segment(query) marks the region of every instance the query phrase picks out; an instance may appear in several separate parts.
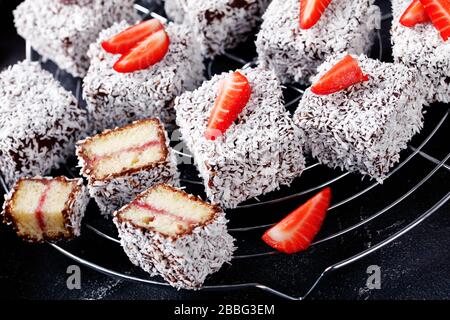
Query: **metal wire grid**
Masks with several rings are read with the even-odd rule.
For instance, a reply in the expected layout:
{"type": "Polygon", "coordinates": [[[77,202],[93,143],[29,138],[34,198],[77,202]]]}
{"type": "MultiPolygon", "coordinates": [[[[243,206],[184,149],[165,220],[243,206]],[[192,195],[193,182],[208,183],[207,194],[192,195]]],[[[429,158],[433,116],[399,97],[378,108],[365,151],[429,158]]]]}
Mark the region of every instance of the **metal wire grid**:
{"type": "MultiPolygon", "coordinates": [[[[437,159],[423,151],[438,131],[448,124],[448,117],[450,110],[447,106],[446,111],[433,129],[422,141],[418,146],[409,146],[410,154],[404,159],[387,175],[385,183],[389,182],[389,178],[398,173],[408,163],[419,156],[435,165],[420,181],[415,184],[399,197],[381,209],[362,220],[327,236],[321,238],[313,242],[312,246],[326,243],[367,225],[371,222],[394,209],[399,204],[410,197],[440,170],[446,170],[450,172],[450,166],[446,164],[450,157],[449,151],[443,159],[437,159]]],[[[263,284],[254,282],[204,286],[201,290],[236,290],[256,288],[285,299],[298,300],[305,299],[316,287],[325,276],[354,262],[359,260],[388,245],[420,224],[434,213],[450,199],[450,190],[446,194],[425,211],[421,213],[411,222],[379,242],[359,252],[326,267],[307,290],[299,295],[293,296],[263,284]]],[[[167,283],[127,274],[110,269],[83,258],[57,244],[47,243],[61,253],[81,264],[104,274],[120,279],[158,286],[170,286],[167,283]]],[[[294,199],[332,185],[345,178],[350,173],[346,172],[312,187],[284,196],[264,201],[257,200],[252,203],[240,205],[239,209],[245,209],[283,202],[289,200],[294,199]]],[[[361,190],[335,203],[329,208],[330,212],[366,194],[373,189],[381,186],[378,182],[374,182],[361,190]]],[[[259,225],[237,227],[228,229],[232,233],[244,233],[255,230],[261,230],[269,227],[274,224],[257,224],[259,225]]],[[[96,235],[120,246],[118,239],[103,232],[94,226],[86,223],[85,226],[96,235]]],[[[265,256],[279,254],[275,250],[242,255],[237,255],[232,259],[257,259],[265,256]]],[[[226,53],[225,57],[236,63],[241,64],[244,68],[250,66],[254,63],[246,61],[241,58],[230,53],[226,53]]],[[[302,90],[294,86],[289,87],[299,94],[285,104],[290,107],[301,99],[302,90]]],[[[161,19],[166,19],[137,4],[136,9],[145,15],[149,15],[161,19]]],[[[320,166],[317,162],[308,166],[305,170],[320,170],[320,166]]],[[[81,100],[81,79],[77,82],[76,95],[81,100]]],[[[32,49],[27,44],[27,58],[32,59],[32,49]]],[[[0,177],[0,183],[6,193],[8,189],[2,177],[0,177]]],[[[202,182],[185,179],[183,182],[188,185],[193,183],[197,184],[202,182]]],[[[213,61],[208,64],[208,72],[211,77],[213,61]]],[[[73,175],[71,169],[66,166],[67,175],[73,175]]],[[[54,76],[59,77],[59,68],[54,76]]],[[[381,46],[381,35],[378,40],[381,46]]],[[[385,15],[384,20],[390,17],[385,15]]]]}

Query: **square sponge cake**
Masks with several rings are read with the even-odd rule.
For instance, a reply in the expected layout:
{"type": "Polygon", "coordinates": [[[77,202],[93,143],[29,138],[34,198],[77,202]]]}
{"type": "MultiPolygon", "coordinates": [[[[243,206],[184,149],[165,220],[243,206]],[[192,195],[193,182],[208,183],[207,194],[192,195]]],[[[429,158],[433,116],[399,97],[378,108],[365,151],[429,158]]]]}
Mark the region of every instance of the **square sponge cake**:
{"type": "Polygon", "coordinates": [[[227,208],[231,208],[248,199],[277,189],[282,185],[290,185],[293,179],[301,174],[304,168],[304,160],[301,140],[289,114],[284,107],[282,88],[274,72],[259,68],[239,70],[248,80],[251,88],[251,95],[247,104],[234,123],[227,130],[224,135],[213,141],[207,140],[204,135],[208,120],[218,91],[222,81],[229,73],[214,76],[211,80],[204,82],[202,86],[194,91],[185,93],[176,99],[175,104],[177,115],[176,121],[180,128],[182,138],[193,155],[198,169],[203,180],[208,198],[213,202],[227,208]]]}
{"type": "Polygon", "coordinates": [[[175,156],[170,147],[168,138],[163,126],[158,119],[153,118],[138,121],[126,126],[107,131],[78,142],[76,151],[81,168],[81,172],[88,180],[88,187],[90,194],[96,201],[103,214],[110,214],[131,200],[140,193],[157,183],[167,183],[177,186],[179,182],[175,156]]]}
{"type": "Polygon", "coordinates": [[[85,188],[82,179],[68,179],[64,177],[48,178],[37,177],[33,178],[21,178],[12,189],[5,197],[2,215],[5,222],[13,225],[19,237],[31,242],[52,241],[63,239],[70,239],[80,234],[80,225],[89,199],[85,188]]]}
{"type": "Polygon", "coordinates": [[[27,40],[36,51],[46,59],[52,60],[60,67],[76,77],[84,77],[89,66],[89,61],[87,54],[90,43],[94,42],[101,30],[110,26],[116,21],[127,20],[131,22],[136,20],[133,0],[26,0],[20,4],[14,12],[15,23],[18,34],[27,40]]]}
{"type": "Polygon", "coordinates": [[[177,288],[194,289],[200,288],[208,275],[219,270],[223,264],[231,261],[234,250],[234,240],[229,234],[227,230],[225,214],[219,207],[212,205],[182,191],[167,185],[159,184],[142,193],[134,200],[115,213],[114,222],[118,229],[122,246],[125,252],[133,263],[152,275],[160,275],[173,286],[177,288]]]}
{"type": "Polygon", "coordinates": [[[394,60],[405,65],[417,70],[419,74],[419,80],[416,85],[422,89],[428,103],[436,102],[450,102],[450,41],[444,41],[437,30],[431,22],[419,24],[411,28],[404,26],[400,23],[400,18],[412,1],[407,0],[392,0],[393,18],[391,33],[391,37],[394,60]]]}
{"type": "Polygon", "coordinates": [[[319,20],[312,28],[305,30],[299,28],[300,0],[273,0],[264,15],[261,29],[257,37],[256,44],[260,65],[274,70],[282,83],[299,82],[303,84],[308,84],[311,76],[315,74],[315,70],[329,55],[341,52],[348,52],[356,54],[367,53],[370,49],[375,35],[374,30],[380,26],[380,8],[374,4],[375,0],[333,0],[325,10],[319,20]]]}
{"type": "Polygon", "coordinates": [[[252,30],[260,23],[262,15],[270,2],[269,0],[171,0],[165,2],[165,10],[169,17],[178,23],[182,23],[187,27],[192,29],[199,43],[203,55],[207,57],[213,57],[224,52],[226,49],[230,49],[247,39],[250,35],[252,30]]]}
{"type": "Polygon", "coordinates": [[[192,31],[184,26],[172,23],[165,26],[165,30],[170,40],[169,50],[161,61],[145,69],[128,73],[117,73],[113,68],[114,63],[118,60],[118,56],[106,52],[101,45],[103,41],[123,31],[130,26],[127,22],[122,21],[101,32],[96,42],[91,45],[88,54],[91,60],[91,64],[83,83],[83,96],[86,101],[89,114],[95,131],[100,132],[107,129],[123,126],[137,120],[149,118],[159,118],[164,124],[168,124],[174,120],[175,114],[173,107],[173,100],[186,90],[192,90],[203,81],[204,64],[192,31]]]}
{"type": "Polygon", "coordinates": [[[18,178],[26,176],[43,175],[48,174],[52,168],[57,168],[74,150],[75,141],[84,136],[88,130],[87,117],[85,110],[79,107],[77,99],[57,82],[50,73],[42,69],[37,62],[22,61],[0,73],[0,171],[9,187],[18,178]]]}
{"type": "MultiPolygon", "coordinates": [[[[368,75],[369,80],[352,86],[339,92],[327,95],[320,95],[314,94],[309,87],[305,92],[294,115],[294,121],[301,131],[306,143],[307,148],[319,162],[333,168],[337,167],[370,176],[381,183],[389,169],[400,160],[400,151],[406,148],[409,141],[415,133],[419,132],[423,124],[422,108],[424,101],[420,91],[416,86],[417,76],[416,72],[401,64],[386,63],[371,59],[363,55],[356,58],[364,74],[368,75]]],[[[342,59],[343,54],[331,57],[319,67],[318,75],[313,79],[316,81],[342,59]]]]}

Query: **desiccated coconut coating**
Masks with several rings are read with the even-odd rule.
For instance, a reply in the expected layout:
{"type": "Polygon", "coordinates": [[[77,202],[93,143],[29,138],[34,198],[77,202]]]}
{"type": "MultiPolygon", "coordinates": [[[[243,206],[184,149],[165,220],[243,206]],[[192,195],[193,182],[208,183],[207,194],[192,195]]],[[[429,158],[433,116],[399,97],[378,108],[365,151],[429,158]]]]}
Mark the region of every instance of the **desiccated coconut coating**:
{"type": "Polygon", "coordinates": [[[235,123],[227,130],[223,136],[214,141],[205,140],[204,133],[217,93],[220,80],[226,77],[227,73],[215,76],[193,92],[187,92],[176,99],[175,104],[177,120],[183,139],[194,156],[195,162],[202,178],[208,198],[213,202],[227,208],[235,207],[241,202],[253,197],[278,189],[280,185],[289,185],[293,179],[301,174],[304,168],[301,141],[289,115],[283,104],[282,91],[279,81],[272,71],[258,68],[254,69],[244,69],[240,71],[249,81],[252,92],[249,101],[235,123]]]}
{"type": "MultiPolygon", "coordinates": [[[[416,86],[417,74],[412,70],[400,64],[385,63],[362,56],[356,57],[363,72],[369,76],[369,81],[357,84],[337,93],[328,95],[316,95],[308,88],[305,92],[294,116],[294,121],[302,131],[307,147],[319,162],[333,168],[338,167],[346,170],[359,172],[376,179],[381,182],[391,167],[400,160],[400,151],[406,148],[408,142],[414,134],[420,131],[423,123],[422,108],[424,100],[416,86]]],[[[319,68],[318,75],[313,78],[314,83],[344,56],[342,55],[329,57],[319,68]]]]}
{"type": "Polygon", "coordinates": [[[126,20],[132,22],[137,19],[133,0],[101,0],[83,1],[80,5],[75,3],[70,5],[64,4],[57,0],[26,0],[18,6],[14,12],[15,22],[18,34],[27,40],[36,51],[46,59],[52,60],[60,67],[76,77],[83,77],[89,66],[89,60],[87,56],[87,52],[90,44],[95,41],[100,31],[112,25],[115,21],[126,20]]]}
{"type": "Polygon", "coordinates": [[[113,69],[113,65],[117,60],[119,56],[108,53],[100,46],[101,42],[122,31],[130,25],[123,21],[100,33],[98,41],[91,45],[88,55],[91,59],[91,65],[83,83],[83,95],[87,103],[91,121],[93,122],[94,130],[98,132],[127,124],[135,120],[153,117],[159,118],[166,125],[174,120],[173,99],[184,91],[194,89],[203,79],[204,66],[197,44],[193,38],[192,33],[183,26],[177,25],[172,23],[165,27],[170,39],[169,51],[162,61],[144,70],[128,73],[118,73],[113,69]]]}
{"type": "Polygon", "coordinates": [[[74,150],[74,142],[85,135],[88,126],[85,111],[79,107],[76,99],[73,94],[65,90],[47,71],[43,70],[37,62],[22,61],[0,73],[0,171],[9,186],[18,178],[25,176],[43,175],[49,173],[50,169],[57,168],[74,150]]]}
{"type": "MultiPolygon", "coordinates": [[[[193,196],[171,187],[158,185],[152,188],[167,188],[182,195],[186,200],[209,206],[212,215],[205,223],[191,226],[192,230],[185,232],[174,237],[166,235],[154,229],[140,226],[125,218],[123,214],[134,202],[138,201],[151,191],[151,189],[143,193],[133,202],[114,213],[114,222],[118,229],[121,244],[130,261],[152,275],[160,275],[173,286],[179,289],[199,289],[208,275],[218,271],[224,263],[229,263],[235,250],[234,240],[227,230],[227,220],[223,211],[219,208],[208,204],[193,196]]],[[[179,203],[180,209],[178,215],[188,216],[190,208],[185,208],[179,203]]],[[[175,200],[171,198],[166,200],[175,200]]]]}
{"type": "Polygon", "coordinates": [[[450,41],[444,42],[438,31],[431,22],[423,24],[419,24],[412,28],[406,27],[400,24],[399,19],[411,2],[408,0],[392,0],[393,16],[393,20],[391,32],[391,36],[393,55],[396,62],[402,63],[410,67],[418,70],[419,76],[419,80],[416,85],[423,89],[423,93],[426,97],[427,103],[431,103],[437,101],[446,103],[450,102],[450,41]]]}
{"type": "MultiPolygon", "coordinates": [[[[169,140],[167,134],[159,120],[155,119],[145,119],[133,123],[125,127],[107,130],[96,136],[78,142],[76,152],[78,157],[82,175],[88,179],[88,188],[90,196],[94,199],[99,207],[101,213],[105,215],[111,214],[116,210],[136,197],[141,192],[158,183],[166,183],[175,186],[179,186],[179,173],[177,169],[176,157],[169,145],[169,140]],[[87,146],[107,137],[126,131],[134,127],[139,128],[148,124],[156,127],[158,131],[158,139],[160,143],[158,147],[161,151],[163,157],[159,160],[145,162],[139,166],[135,167],[127,166],[124,161],[122,169],[109,174],[105,176],[98,176],[93,167],[96,156],[95,154],[88,155],[87,146]]],[[[128,139],[121,139],[121,141],[116,140],[115,142],[123,146],[126,154],[127,147],[137,147],[128,139]]],[[[118,146],[112,144],[108,150],[111,151],[118,146]]],[[[121,154],[116,154],[114,158],[119,158],[121,154]]],[[[140,131],[147,133],[142,127],[140,131]]]]}
{"type": "Polygon", "coordinates": [[[194,31],[200,43],[203,54],[208,57],[212,57],[234,47],[248,38],[252,30],[260,23],[262,15],[270,2],[270,0],[171,0],[165,2],[165,10],[169,17],[179,23],[183,23],[194,31]]]}
{"type": "Polygon", "coordinates": [[[380,22],[380,8],[374,4],[375,0],[333,0],[325,10],[318,23],[309,30],[301,30],[299,26],[299,0],[273,0],[264,15],[261,29],[257,36],[256,44],[258,55],[258,60],[261,66],[270,68],[274,70],[282,83],[297,82],[308,85],[310,76],[314,75],[318,65],[323,62],[328,55],[339,52],[348,52],[356,54],[367,53],[373,43],[374,29],[379,28],[380,22]]]}

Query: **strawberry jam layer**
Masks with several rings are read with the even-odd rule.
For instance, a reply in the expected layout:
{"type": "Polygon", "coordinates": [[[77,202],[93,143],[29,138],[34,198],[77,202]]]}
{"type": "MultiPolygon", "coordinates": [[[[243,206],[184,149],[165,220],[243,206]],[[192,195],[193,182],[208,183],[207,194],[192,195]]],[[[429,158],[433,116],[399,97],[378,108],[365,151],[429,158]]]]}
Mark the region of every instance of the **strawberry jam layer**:
{"type": "Polygon", "coordinates": [[[191,219],[186,217],[180,216],[163,209],[159,209],[150,204],[141,202],[137,202],[133,204],[140,208],[145,210],[149,213],[153,215],[165,215],[178,222],[186,223],[186,224],[190,225],[194,225],[200,222],[197,220],[191,219]]]}
{"type": "Polygon", "coordinates": [[[42,233],[46,233],[46,226],[43,209],[45,203],[49,192],[51,188],[51,182],[49,181],[42,181],[42,182],[45,186],[45,187],[42,193],[39,198],[37,206],[35,210],[35,216],[38,223],[40,229],[41,229],[42,233]]]}
{"type": "Polygon", "coordinates": [[[96,155],[95,154],[92,160],[94,162],[100,161],[105,159],[109,159],[121,154],[122,153],[142,153],[149,148],[155,146],[160,146],[160,141],[156,140],[152,140],[140,145],[123,148],[113,152],[107,153],[98,156],[96,155]]]}

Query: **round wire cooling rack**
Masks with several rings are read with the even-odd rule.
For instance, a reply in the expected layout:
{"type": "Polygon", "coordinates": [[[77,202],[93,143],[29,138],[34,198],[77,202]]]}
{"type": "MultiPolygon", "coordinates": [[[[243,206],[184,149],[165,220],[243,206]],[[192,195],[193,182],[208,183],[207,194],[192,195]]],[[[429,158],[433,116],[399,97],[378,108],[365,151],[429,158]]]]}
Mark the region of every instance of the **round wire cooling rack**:
{"type": "MultiPolygon", "coordinates": [[[[450,127],[448,119],[450,110],[446,104],[428,108],[423,131],[413,139],[402,155],[401,161],[390,171],[382,185],[354,174],[330,169],[310,160],[303,176],[295,180],[291,187],[284,187],[267,195],[252,199],[227,212],[230,221],[229,230],[237,240],[238,250],[232,265],[223,267],[221,271],[211,276],[201,290],[229,290],[258,289],[282,298],[298,300],[306,298],[317,286],[325,276],[365,257],[385,247],[417,226],[443,206],[450,198],[450,186],[447,181],[450,177],[450,167],[447,163],[450,157],[450,150],[439,149],[439,156],[433,156],[427,151],[429,147],[438,144],[450,127]],[[261,233],[315,192],[327,186],[332,186],[334,198],[323,228],[308,251],[288,256],[267,249],[260,239],[261,233]],[[435,191],[430,195],[430,187],[435,191]]],[[[121,250],[117,234],[111,222],[95,214],[96,207],[91,202],[83,224],[83,235],[78,239],[66,244],[48,243],[56,250],[78,263],[115,278],[156,286],[170,286],[159,278],[152,278],[131,264],[121,250]],[[100,251],[108,251],[108,258],[99,257],[100,251]]],[[[207,62],[208,77],[220,72],[236,68],[247,68],[255,63],[241,57],[248,55],[248,44],[207,62]]],[[[183,188],[192,193],[204,195],[194,165],[181,165],[183,188]]],[[[65,86],[74,91],[81,104],[81,79],[74,79],[48,62],[41,62],[65,86]]],[[[300,99],[303,92],[302,88],[295,85],[289,85],[284,90],[286,107],[292,111],[300,99]]],[[[387,35],[383,34],[384,29],[378,31],[373,57],[385,60],[387,35]]],[[[136,9],[145,17],[150,16],[162,19],[166,18],[141,5],[136,5],[136,9]]],[[[72,160],[60,169],[65,175],[78,176],[72,160]]],[[[27,59],[39,59],[27,43],[27,59]]],[[[176,151],[180,157],[188,158],[192,156],[184,151],[176,151]]],[[[386,15],[382,19],[388,25],[390,16],[386,15]]],[[[0,176],[1,186],[7,191],[4,181],[0,176]]]]}

